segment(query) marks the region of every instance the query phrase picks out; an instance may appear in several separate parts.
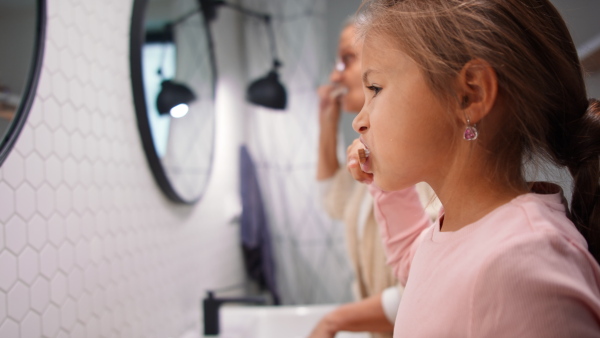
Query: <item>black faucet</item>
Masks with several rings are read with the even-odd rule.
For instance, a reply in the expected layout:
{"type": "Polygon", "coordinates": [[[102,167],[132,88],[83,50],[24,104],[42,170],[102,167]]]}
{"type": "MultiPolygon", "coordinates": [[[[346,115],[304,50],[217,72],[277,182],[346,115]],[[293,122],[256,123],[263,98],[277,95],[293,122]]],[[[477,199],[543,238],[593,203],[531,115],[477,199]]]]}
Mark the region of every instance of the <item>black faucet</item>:
{"type": "Polygon", "coordinates": [[[227,303],[238,303],[261,304],[266,304],[267,302],[266,298],[258,296],[223,298],[215,298],[213,291],[207,291],[207,297],[203,301],[204,332],[204,335],[218,335],[220,331],[219,324],[219,309],[222,304],[227,303]]]}

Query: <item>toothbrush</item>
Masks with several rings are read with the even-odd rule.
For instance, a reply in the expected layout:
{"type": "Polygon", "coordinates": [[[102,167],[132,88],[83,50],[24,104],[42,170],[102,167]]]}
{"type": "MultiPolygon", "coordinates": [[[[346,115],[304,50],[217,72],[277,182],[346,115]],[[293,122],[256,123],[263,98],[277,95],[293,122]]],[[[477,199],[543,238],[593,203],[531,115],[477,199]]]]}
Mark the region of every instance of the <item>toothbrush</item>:
{"type": "Polygon", "coordinates": [[[358,152],[359,160],[360,164],[364,164],[369,156],[370,155],[370,151],[369,150],[365,148],[366,149],[359,149],[358,152]]]}
{"type": "Polygon", "coordinates": [[[332,90],[330,94],[330,98],[335,99],[336,99],[343,95],[347,94],[348,91],[347,88],[339,86],[338,86],[332,90]]]}

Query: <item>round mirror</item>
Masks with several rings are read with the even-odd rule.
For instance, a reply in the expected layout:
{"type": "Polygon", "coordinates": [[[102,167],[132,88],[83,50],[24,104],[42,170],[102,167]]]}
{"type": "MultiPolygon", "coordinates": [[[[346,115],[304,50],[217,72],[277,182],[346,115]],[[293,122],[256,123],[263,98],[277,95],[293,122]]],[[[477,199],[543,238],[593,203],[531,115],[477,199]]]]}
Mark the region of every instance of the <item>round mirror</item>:
{"type": "Polygon", "coordinates": [[[169,199],[175,202],[190,204],[199,200],[207,184],[212,162],[214,131],[214,107],[216,72],[209,24],[202,13],[199,0],[134,0],[131,30],[130,59],[132,84],[138,127],[147,159],[157,183],[169,199]]]}
{"type": "Polygon", "coordinates": [[[0,44],[2,48],[2,62],[0,62],[0,166],[8,155],[18,136],[25,122],[34,97],[41,68],[45,27],[45,2],[41,0],[0,0],[0,44]]]}

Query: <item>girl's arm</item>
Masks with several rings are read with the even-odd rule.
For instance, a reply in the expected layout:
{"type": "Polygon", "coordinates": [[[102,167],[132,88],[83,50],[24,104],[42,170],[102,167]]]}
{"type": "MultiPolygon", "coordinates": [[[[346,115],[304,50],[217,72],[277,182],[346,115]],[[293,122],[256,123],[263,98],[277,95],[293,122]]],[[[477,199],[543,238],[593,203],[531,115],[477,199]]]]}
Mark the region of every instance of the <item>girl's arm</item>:
{"type": "Polygon", "coordinates": [[[323,317],[311,333],[310,338],[334,338],[337,332],[341,331],[362,332],[366,331],[371,332],[393,332],[393,325],[387,318],[382,306],[381,293],[368,298],[358,301],[342,305],[337,308],[323,317]]]}
{"type": "Polygon", "coordinates": [[[411,262],[413,257],[420,242],[427,229],[431,226],[431,222],[420,201],[415,186],[399,191],[385,192],[374,185],[370,183],[369,188],[374,200],[374,205],[375,217],[380,228],[381,234],[386,248],[386,252],[388,259],[387,263],[391,266],[400,283],[405,285],[407,280],[411,262]]]}

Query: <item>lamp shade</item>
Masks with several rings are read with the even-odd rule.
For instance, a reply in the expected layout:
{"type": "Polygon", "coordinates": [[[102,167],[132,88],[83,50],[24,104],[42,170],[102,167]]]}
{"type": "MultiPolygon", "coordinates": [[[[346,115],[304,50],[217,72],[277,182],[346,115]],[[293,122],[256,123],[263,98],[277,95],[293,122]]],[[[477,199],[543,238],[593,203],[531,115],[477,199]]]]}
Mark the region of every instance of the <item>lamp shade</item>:
{"type": "Polygon", "coordinates": [[[184,84],[175,82],[170,80],[164,80],[161,84],[161,90],[157,98],[156,103],[159,114],[169,114],[172,108],[181,104],[188,104],[192,102],[196,99],[196,95],[184,84]]]}
{"type": "Polygon", "coordinates": [[[271,70],[266,76],[251,83],[247,90],[247,100],[252,103],[272,109],[285,110],[287,103],[287,95],[284,86],[280,83],[278,74],[275,70],[271,70]]]}

